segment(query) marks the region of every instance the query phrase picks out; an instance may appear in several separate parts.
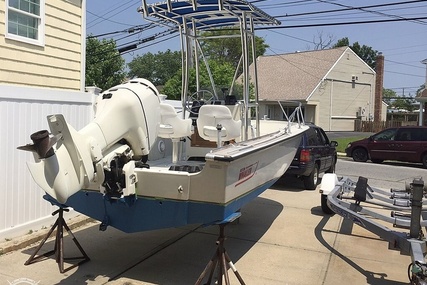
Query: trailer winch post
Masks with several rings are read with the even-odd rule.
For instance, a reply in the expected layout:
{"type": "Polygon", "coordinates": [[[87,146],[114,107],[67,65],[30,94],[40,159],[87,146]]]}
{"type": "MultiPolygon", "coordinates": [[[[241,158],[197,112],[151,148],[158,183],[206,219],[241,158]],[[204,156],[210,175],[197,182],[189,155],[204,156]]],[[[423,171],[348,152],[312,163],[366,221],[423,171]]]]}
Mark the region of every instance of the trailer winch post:
{"type": "Polygon", "coordinates": [[[410,233],[410,237],[413,238],[418,238],[420,237],[421,227],[420,221],[421,219],[422,203],[424,183],[422,179],[420,178],[415,178],[411,184],[412,186],[412,199],[411,214],[410,233]]]}

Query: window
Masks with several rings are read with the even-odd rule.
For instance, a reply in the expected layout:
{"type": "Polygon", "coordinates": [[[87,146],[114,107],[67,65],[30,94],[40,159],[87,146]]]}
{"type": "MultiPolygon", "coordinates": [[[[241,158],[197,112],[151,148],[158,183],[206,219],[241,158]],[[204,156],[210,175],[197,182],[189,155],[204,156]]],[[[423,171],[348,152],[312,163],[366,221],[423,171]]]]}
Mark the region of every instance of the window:
{"type": "Polygon", "coordinates": [[[395,139],[397,141],[410,141],[411,139],[411,134],[410,129],[400,129],[397,133],[395,139]]]}
{"type": "Polygon", "coordinates": [[[319,142],[319,138],[317,133],[315,129],[313,128],[308,128],[310,129],[306,132],[307,134],[307,142],[308,146],[315,146],[320,144],[319,142]]]}
{"type": "Polygon", "coordinates": [[[375,141],[383,141],[394,140],[394,136],[395,136],[397,129],[387,129],[377,134],[372,136],[372,139],[375,141]]]}
{"type": "Polygon", "coordinates": [[[18,40],[33,44],[44,45],[44,31],[44,0],[7,0],[7,30],[6,37],[11,39],[18,40]]]}
{"type": "Polygon", "coordinates": [[[329,140],[327,136],[322,129],[316,129],[316,131],[318,134],[319,139],[322,145],[326,145],[329,144],[329,140]]]}

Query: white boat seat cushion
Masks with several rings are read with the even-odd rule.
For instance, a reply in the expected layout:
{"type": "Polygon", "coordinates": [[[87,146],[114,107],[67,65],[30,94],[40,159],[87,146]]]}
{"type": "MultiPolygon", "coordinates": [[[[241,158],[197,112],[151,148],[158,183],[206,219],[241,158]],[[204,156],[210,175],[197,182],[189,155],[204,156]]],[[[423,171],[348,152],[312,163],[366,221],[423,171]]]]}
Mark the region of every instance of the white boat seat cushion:
{"type": "Polygon", "coordinates": [[[171,105],[164,103],[160,103],[160,110],[161,120],[159,126],[159,132],[158,136],[163,138],[167,138],[176,139],[192,135],[192,119],[184,119],[180,118],[176,112],[175,108],[171,105]]]}
{"type": "Polygon", "coordinates": [[[217,141],[218,135],[217,125],[221,124],[222,128],[220,132],[222,141],[228,141],[234,139],[239,138],[241,133],[241,122],[233,119],[230,109],[228,107],[221,105],[204,105],[200,107],[197,123],[197,127],[200,137],[206,140],[211,141],[217,141]]]}

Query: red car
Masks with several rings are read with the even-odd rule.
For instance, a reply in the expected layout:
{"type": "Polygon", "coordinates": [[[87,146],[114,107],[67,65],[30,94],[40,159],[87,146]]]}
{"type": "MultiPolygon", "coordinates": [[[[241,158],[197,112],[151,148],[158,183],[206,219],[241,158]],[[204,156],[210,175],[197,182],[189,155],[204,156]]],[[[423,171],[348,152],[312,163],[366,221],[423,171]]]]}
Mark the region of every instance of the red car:
{"type": "Polygon", "coordinates": [[[392,128],[386,129],[365,139],[349,143],[345,151],[347,156],[352,157],[354,161],[366,162],[368,159],[375,163],[381,163],[385,160],[390,160],[408,162],[423,163],[424,168],[427,168],[427,127],[405,126],[407,127],[392,128]]]}

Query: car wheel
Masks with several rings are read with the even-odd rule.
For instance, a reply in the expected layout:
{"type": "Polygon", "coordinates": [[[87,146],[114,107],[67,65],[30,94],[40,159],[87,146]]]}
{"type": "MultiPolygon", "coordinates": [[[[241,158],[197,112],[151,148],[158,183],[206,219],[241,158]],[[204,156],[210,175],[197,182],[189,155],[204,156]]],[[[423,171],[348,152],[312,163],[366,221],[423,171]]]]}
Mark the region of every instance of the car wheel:
{"type": "Polygon", "coordinates": [[[357,149],[353,150],[352,156],[354,161],[359,162],[366,162],[368,159],[368,154],[366,150],[362,148],[355,148],[357,149]]]}
{"type": "Polygon", "coordinates": [[[321,197],[321,207],[322,211],[326,214],[335,214],[335,212],[331,210],[327,204],[327,195],[322,194],[321,197]]]}
{"type": "Polygon", "coordinates": [[[372,162],[375,163],[379,164],[383,162],[385,160],[377,159],[371,159],[372,162]]]}
{"type": "Polygon", "coordinates": [[[319,181],[319,168],[317,164],[316,164],[313,170],[310,174],[309,176],[304,176],[303,179],[304,185],[307,190],[315,190],[319,181]]]}
{"type": "Polygon", "coordinates": [[[424,154],[422,160],[422,161],[424,168],[427,168],[427,154],[424,154]]]}
{"type": "Polygon", "coordinates": [[[335,173],[336,162],[336,158],[332,158],[332,163],[329,169],[324,172],[326,173],[335,173]]]}

